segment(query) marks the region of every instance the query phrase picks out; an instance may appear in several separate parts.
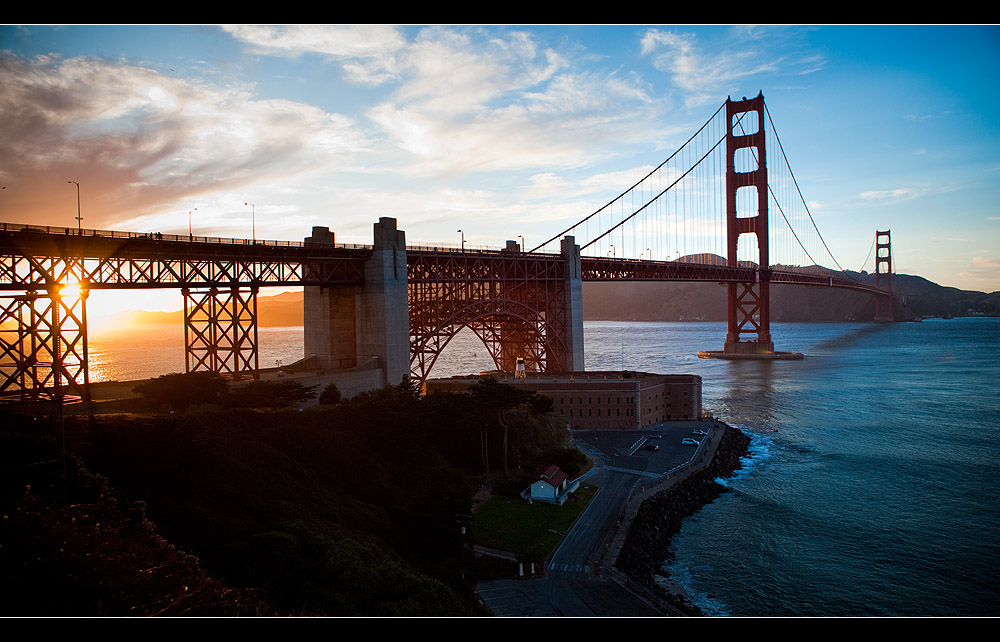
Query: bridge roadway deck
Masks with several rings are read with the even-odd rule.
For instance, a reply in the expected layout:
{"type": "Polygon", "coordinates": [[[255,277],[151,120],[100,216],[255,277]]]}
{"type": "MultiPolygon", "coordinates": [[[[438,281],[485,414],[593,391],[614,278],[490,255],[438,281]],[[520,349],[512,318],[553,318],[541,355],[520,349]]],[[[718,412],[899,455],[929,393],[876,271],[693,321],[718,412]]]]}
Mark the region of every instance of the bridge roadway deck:
{"type": "MultiPolygon", "coordinates": [[[[0,223],[0,291],[43,288],[48,278],[59,277],[64,268],[88,280],[91,288],[164,288],[238,283],[242,285],[279,286],[363,283],[364,261],[371,255],[372,245],[336,244],[128,232],[0,223]],[[83,267],[69,268],[55,264],[82,259],[83,267]],[[51,266],[35,259],[47,259],[51,266]]],[[[585,256],[581,258],[581,276],[584,281],[632,280],[639,281],[682,281],[753,282],[761,279],[761,271],[751,264],[694,263],[687,260],[661,261],[585,256]]],[[[479,265],[485,257],[506,262],[559,261],[562,255],[528,253],[506,249],[481,250],[407,245],[407,254],[425,262],[431,257],[447,256],[457,264],[479,265]]],[[[790,283],[860,290],[878,294],[889,294],[875,285],[837,276],[821,268],[772,267],[766,274],[771,283],[790,283]]],[[[450,276],[468,279],[477,271],[471,269],[450,276]]],[[[427,277],[434,280],[445,278],[437,274],[427,277]]]]}
{"type": "Polygon", "coordinates": [[[595,466],[580,479],[597,486],[601,489],[552,555],[541,577],[530,579],[505,579],[479,583],[477,591],[495,615],[505,617],[630,617],[681,616],[686,614],[633,582],[613,568],[635,514],[643,499],[680,481],[710,462],[724,429],[720,423],[692,422],[666,422],[642,431],[579,431],[575,433],[579,447],[593,457],[595,466]],[[709,434],[698,448],[681,445],[680,439],[693,436],[692,429],[708,427],[709,434]],[[659,445],[658,453],[645,450],[645,444],[659,445]],[[647,439],[650,434],[661,434],[663,439],[647,439]]]}

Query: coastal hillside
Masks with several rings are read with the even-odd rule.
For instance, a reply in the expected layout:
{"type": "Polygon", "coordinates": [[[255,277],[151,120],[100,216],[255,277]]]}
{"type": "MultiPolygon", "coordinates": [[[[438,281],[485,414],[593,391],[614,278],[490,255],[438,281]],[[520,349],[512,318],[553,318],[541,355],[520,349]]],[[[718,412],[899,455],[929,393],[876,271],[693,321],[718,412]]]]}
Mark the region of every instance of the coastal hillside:
{"type": "MultiPolygon", "coordinates": [[[[724,321],[727,317],[726,287],[715,283],[661,282],[586,282],[583,288],[584,318],[588,320],[684,321],[724,321]]],[[[815,322],[870,321],[874,318],[874,297],[864,293],[832,288],[773,284],[771,288],[771,320],[778,322],[815,322]]],[[[937,316],[995,315],[1000,313],[1000,292],[985,293],[941,286],[918,276],[898,274],[893,276],[893,291],[903,296],[903,303],[897,306],[896,316],[901,319],[937,316]]],[[[870,281],[870,274],[847,273],[850,277],[870,281]]]]}
{"type": "MultiPolygon", "coordinates": [[[[478,566],[465,555],[458,521],[472,514],[472,496],[491,478],[521,490],[538,470],[575,454],[569,432],[545,405],[503,396],[505,385],[481,402],[468,395],[437,394],[421,398],[413,387],[402,384],[299,411],[248,407],[240,397],[175,411],[160,395],[143,397],[130,414],[73,415],[62,418],[0,412],[0,515],[0,614],[7,616],[190,615],[468,616],[485,614],[472,593],[478,566]],[[500,478],[509,464],[511,481],[500,478]],[[503,408],[506,424],[496,424],[503,408]]],[[[172,388],[175,401],[191,401],[172,388]]]]}
{"type": "MultiPolygon", "coordinates": [[[[584,318],[588,320],[639,321],[725,321],[727,312],[726,288],[717,283],[665,282],[588,282],[583,285],[584,318]]],[[[773,284],[771,291],[771,320],[778,322],[816,322],[871,321],[876,311],[872,295],[834,288],[773,284]]],[[[986,293],[941,286],[919,276],[896,274],[893,279],[894,291],[902,295],[904,301],[896,311],[897,318],[990,315],[1000,314],[1000,292],[986,293]]],[[[302,292],[286,292],[275,296],[258,296],[259,326],[264,327],[302,326],[303,321],[302,292]]],[[[128,314],[132,323],[183,323],[183,311],[155,312],[136,311],[128,314]]],[[[848,272],[849,277],[864,281],[872,278],[871,274],[848,272]]]]}

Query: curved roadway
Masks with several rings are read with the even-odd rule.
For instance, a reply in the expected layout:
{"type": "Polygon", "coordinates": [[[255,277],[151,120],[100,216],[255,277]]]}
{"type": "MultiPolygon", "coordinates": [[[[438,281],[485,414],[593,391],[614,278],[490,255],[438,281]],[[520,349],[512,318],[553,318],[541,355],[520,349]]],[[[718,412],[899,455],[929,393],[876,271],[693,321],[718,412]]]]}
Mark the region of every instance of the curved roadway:
{"type": "Polygon", "coordinates": [[[701,449],[680,444],[683,437],[700,437],[691,433],[699,422],[679,422],[675,424],[664,424],[643,432],[601,431],[579,431],[575,433],[579,447],[594,458],[595,467],[581,478],[599,487],[599,491],[553,553],[542,577],[528,580],[510,579],[481,582],[478,587],[479,594],[495,615],[509,617],[659,616],[675,612],[667,605],[655,606],[608,577],[608,571],[600,566],[630,496],[675,467],[689,460],[701,449]],[[663,435],[660,439],[649,438],[654,434],[663,435]],[[656,452],[646,446],[659,446],[656,452]]]}

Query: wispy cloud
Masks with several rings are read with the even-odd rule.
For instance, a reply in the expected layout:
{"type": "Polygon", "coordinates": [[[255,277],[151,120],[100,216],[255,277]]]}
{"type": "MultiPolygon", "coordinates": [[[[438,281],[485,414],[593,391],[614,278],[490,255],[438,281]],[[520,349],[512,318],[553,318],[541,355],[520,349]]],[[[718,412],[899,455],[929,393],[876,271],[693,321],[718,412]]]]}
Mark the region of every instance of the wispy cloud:
{"type": "Polygon", "coordinates": [[[718,97],[738,88],[740,80],[763,73],[777,71],[779,60],[763,59],[757,48],[725,50],[713,54],[706,51],[694,34],[650,29],[641,38],[641,54],[651,58],[653,66],[658,70],[670,74],[672,81],[686,96],[685,101],[690,106],[705,104],[717,101],[718,97]]]}
{"type": "Polygon", "coordinates": [[[0,98],[0,162],[11,181],[22,179],[20,188],[51,191],[29,182],[47,174],[72,177],[87,185],[87,195],[103,194],[99,211],[109,216],[126,209],[135,211],[207,191],[237,188],[265,176],[272,179],[306,173],[342,162],[345,154],[363,149],[367,142],[350,118],[289,100],[256,100],[252,86],[218,85],[166,76],[147,68],[88,58],[60,59],[46,56],[25,61],[5,54],[0,57],[0,73],[5,79],[0,98]]]}
{"type": "Polygon", "coordinates": [[[376,85],[395,79],[399,62],[398,55],[408,47],[405,39],[397,28],[387,25],[317,25],[249,26],[232,25],[222,27],[225,31],[248,46],[251,51],[261,54],[296,57],[307,54],[321,55],[342,67],[347,80],[361,84],[376,85]]]}
{"type": "Polygon", "coordinates": [[[979,282],[985,282],[985,286],[991,290],[995,290],[1000,282],[1000,259],[983,256],[974,256],[972,259],[972,266],[964,271],[960,272],[960,276],[979,282]]]}
{"type": "Polygon", "coordinates": [[[896,200],[903,200],[917,197],[921,194],[914,189],[906,188],[899,188],[888,190],[872,190],[863,192],[859,195],[862,199],[871,200],[885,200],[889,199],[896,200]]]}

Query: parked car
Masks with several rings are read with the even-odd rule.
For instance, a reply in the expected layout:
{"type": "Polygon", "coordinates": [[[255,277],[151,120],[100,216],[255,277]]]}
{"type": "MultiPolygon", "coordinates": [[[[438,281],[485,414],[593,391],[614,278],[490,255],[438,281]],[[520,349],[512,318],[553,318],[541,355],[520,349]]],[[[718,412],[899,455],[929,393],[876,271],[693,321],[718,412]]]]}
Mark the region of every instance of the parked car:
{"type": "Polygon", "coordinates": [[[654,451],[655,452],[659,451],[660,447],[658,445],[652,444],[647,444],[645,447],[646,450],[654,451]]]}
{"type": "Polygon", "coordinates": [[[690,445],[697,446],[701,443],[697,440],[692,438],[683,438],[680,442],[684,445],[690,445]]]}
{"type": "Polygon", "coordinates": [[[707,435],[707,432],[699,429],[694,429],[691,434],[703,436],[707,435]]]}
{"type": "Polygon", "coordinates": [[[663,435],[659,434],[651,434],[647,436],[650,439],[661,439],[663,435]]]}

